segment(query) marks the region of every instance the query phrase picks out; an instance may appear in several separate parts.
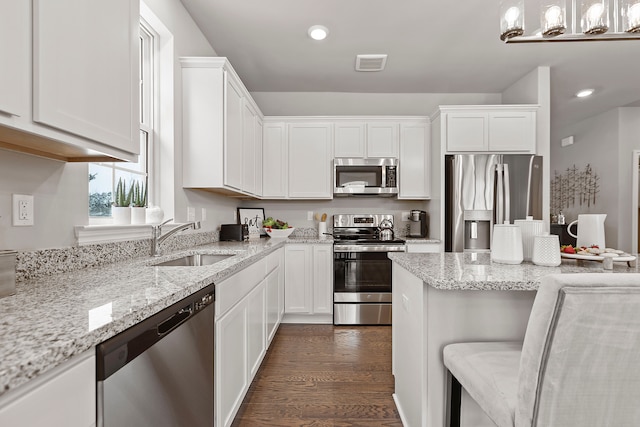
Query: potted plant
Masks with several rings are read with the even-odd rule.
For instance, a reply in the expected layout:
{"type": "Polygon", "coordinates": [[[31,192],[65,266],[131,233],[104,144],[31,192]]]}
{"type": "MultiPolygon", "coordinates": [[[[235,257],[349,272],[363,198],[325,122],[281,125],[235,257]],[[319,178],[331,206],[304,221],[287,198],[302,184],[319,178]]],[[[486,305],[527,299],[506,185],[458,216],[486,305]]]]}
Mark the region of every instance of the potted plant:
{"type": "Polygon", "coordinates": [[[131,187],[129,191],[130,198],[131,202],[131,224],[145,224],[146,220],[146,212],[145,210],[147,202],[147,191],[145,183],[137,181],[131,187]]]}
{"type": "Polygon", "coordinates": [[[127,191],[126,185],[126,181],[121,178],[119,178],[114,197],[112,209],[112,216],[116,225],[131,224],[131,211],[130,207],[131,201],[131,191],[127,191]]]}

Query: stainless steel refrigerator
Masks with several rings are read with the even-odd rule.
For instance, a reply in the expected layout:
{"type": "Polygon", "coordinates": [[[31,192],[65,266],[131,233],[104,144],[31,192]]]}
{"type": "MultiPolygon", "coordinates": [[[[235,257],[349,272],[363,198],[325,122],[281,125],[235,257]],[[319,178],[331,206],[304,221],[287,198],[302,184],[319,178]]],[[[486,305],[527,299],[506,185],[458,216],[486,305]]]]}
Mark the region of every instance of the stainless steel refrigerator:
{"type": "Polygon", "coordinates": [[[525,218],[532,215],[534,219],[542,219],[542,157],[533,155],[491,154],[445,155],[445,252],[480,251],[489,251],[490,247],[493,224],[525,218]]]}

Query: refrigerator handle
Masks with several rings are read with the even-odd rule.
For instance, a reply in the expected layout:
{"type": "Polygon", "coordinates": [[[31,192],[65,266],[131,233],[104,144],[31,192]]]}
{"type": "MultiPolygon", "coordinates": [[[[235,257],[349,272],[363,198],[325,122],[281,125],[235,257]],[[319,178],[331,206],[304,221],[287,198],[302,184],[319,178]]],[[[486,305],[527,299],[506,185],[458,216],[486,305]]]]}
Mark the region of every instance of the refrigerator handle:
{"type": "Polygon", "coordinates": [[[508,164],[503,164],[504,172],[504,181],[503,185],[504,197],[504,220],[510,222],[510,185],[509,168],[508,164]]]}
{"type": "Polygon", "coordinates": [[[496,184],[495,207],[495,218],[496,224],[502,224],[504,221],[504,214],[503,207],[504,209],[503,194],[503,179],[502,164],[496,164],[496,184]]]}

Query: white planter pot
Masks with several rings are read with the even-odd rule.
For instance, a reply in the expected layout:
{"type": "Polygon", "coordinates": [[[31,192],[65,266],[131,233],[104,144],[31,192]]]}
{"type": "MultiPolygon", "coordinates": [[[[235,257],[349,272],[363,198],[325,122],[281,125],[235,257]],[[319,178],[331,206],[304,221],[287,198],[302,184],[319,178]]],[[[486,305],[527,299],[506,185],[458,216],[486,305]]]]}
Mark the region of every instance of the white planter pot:
{"type": "Polygon", "coordinates": [[[146,222],[146,208],[144,207],[131,207],[131,224],[145,224],[146,222]]]}
{"type": "Polygon", "coordinates": [[[114,225],[126,225],[131,224],[131,207],[115,207],[115,205],[112,209],[112,213],[113,221],[114,225]]]}

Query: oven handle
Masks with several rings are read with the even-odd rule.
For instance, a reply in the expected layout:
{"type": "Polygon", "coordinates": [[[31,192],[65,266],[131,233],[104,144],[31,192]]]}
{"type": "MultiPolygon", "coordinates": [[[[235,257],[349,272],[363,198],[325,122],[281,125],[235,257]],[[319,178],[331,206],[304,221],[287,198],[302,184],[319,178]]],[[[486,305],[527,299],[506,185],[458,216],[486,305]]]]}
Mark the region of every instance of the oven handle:
{"type": "Polygon", "coordinates": [[[334,253],[360,252],[405,252],[405,245],[385,246],[374,246],[352,245],[334,245],[334,253]]]}

